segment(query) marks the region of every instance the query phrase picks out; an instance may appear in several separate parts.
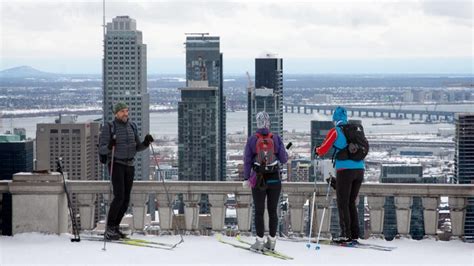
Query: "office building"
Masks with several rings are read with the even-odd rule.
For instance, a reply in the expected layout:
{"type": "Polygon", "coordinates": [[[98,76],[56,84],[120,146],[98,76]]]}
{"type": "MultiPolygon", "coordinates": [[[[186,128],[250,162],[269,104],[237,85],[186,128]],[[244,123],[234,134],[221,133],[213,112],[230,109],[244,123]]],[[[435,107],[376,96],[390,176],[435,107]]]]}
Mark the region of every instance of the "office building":
{"type": "MultiPolygon", "coordinates": [[[[137,29],[135,20],[127,16],[118,16],[109,23],[107,23],[104,39],[103,82],[103,122],[108,122],[113,121],[114,115],[112,111],[115,104],[119,102],[125,102],[129,107],[129,118],[137,124],[139,136],[141,140],[149,131],[149,95],[147,89],[147,48],[143,41],[142,32],[137,29]]],[[[135,179],[142,180],[149,180],[149,151],[148,149],[136,155],[135,172],[135,179]]]]}

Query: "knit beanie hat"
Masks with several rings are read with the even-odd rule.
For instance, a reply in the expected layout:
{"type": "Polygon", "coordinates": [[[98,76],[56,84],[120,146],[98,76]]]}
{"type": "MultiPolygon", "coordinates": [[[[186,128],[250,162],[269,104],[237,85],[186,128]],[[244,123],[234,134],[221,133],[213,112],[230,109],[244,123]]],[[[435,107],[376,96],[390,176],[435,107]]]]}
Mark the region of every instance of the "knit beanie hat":
{"type": "Polygon", "coordinates": [[[121,110],[123,109],[127,109],[128,107],[128,105],[123,102],[121,102],[117,103],[114,107],[113,112],[114,110],[114,114],[115,114],[121,110]]]}
{"type": "Polygon", "coordinates": [[[258,129],[262,128],[266,128],[269,129],[270,127],[270,119],[269,114],[263,111],[258,113],[257,112],[256,119],[257,127],[258,129]]]}

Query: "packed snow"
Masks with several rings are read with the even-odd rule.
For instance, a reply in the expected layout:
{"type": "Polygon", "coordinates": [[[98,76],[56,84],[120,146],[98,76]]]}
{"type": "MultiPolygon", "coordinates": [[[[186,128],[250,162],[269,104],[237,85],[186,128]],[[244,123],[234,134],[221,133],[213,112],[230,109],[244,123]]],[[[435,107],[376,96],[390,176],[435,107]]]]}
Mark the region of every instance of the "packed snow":
{"type": "MultiPolygon", "coordinates": [[[[106,251],[102,251],[103,243],[83,240],[78,243],[70,242],[70,235],[46,235],[38,233],[17,234],[13,237],[0,236],[0,265],[100,265],[104,264],[115,265],[249,265],[333,265],[337,264],[354,265],[474,265],[474,245],[457,240],[446,242],[427,239],[420,241],[405,239],[397,239],[390,242],[378,239],[362,240],[362,242],[397,247],[394,251],[389,252],[373,250],[322,245],[320,250],[306,248],[306,242],[277,241],[277,250],[294,257],[294,260],[283,260],[258,254],[224,244],[218,242],[214,236],[184,236],[184,242],[172,251],[107,243],[106,251]]],[[[169,243],[175,243],[179,241],[179,236],[153,236],[133,235],[138,238],[169,243]]],[[[237,242],[228,236],[223,239],[237,242]]],[[[249,241],[253,241],[253,237],[243,237],[249,241]]]]}

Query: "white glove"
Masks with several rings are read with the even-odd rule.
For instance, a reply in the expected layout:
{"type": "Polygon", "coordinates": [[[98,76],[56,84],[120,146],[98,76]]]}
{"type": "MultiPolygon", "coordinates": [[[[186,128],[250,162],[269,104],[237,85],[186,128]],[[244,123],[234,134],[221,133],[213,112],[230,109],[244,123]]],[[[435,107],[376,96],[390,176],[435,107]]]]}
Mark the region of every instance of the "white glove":
{"type": "Polygon", "coordinates": [[[250,188],[250,182],[247,180],[246,180],[242,183],[242,187],[248,189],[250,188]]]}

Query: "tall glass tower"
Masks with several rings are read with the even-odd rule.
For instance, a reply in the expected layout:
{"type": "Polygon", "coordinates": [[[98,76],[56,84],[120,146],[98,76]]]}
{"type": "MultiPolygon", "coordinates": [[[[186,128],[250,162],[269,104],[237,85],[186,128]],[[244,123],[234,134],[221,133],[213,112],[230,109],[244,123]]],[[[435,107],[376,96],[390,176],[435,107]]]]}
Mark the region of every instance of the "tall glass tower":
{"type": "MultiPolygon", "coordinates": [[[[142,40],[142,32],[136,29],[136,21],[126,16],[118,16],[109,23],[107,23],[104,39],[103,78],[103,119],[104,123],[114,120],[114,115],[112,111],[113,106],[118,102],[125,102],[129,107],[129,118],[137,124],[139,133],[141,140],[149,131],[149,95],[147,91],[147,81],[146,46],[142,40]]],[[[148,149],[137,154],[137,160],[135,166],[135,179],[142,180],[149,180],[149,153],[148,149]]]]}
{"type": "Polygon", "coordinates": [[[225,97],[223,93],[223,55],[220,51],[220,37],[216,36],[209,36],[208,33],[191,33],[186,35],[186,87],[190,87],[191,81],[207,81],[209,87],[217,87],[216,95],[218,103],[217,118],[218,123],[217,142],[218,151],[217,162],[218,167],[217,180],[226,180],[226,118],[225,97]]]}
{"type": "MultiPolygon", "coordinates": [[[[474,182],[474,113],[455,113],[455,155],[454,159],[455,165],[455,175],[456,183],[463,184],[473,184],[474,182]]],[[[466,241],[470,242],[474,242],[474,197],[470,197],[468,200],[465,219],[464,233],[466,241]]]]}
{"type": "MultiPolygon", "coordinates": [[[[277,100],[275,108],[277,111],[275,115],[275,120],[270,121],[278,131],[273,131],[283,137],[283,58],[277,58],[271,54],[267,54],[266,57],[260,58],[255,58],[255,88],[259,89],[264,87],[273,90],[273,95],[277,100]]],[[[255,120],[255,117],[251,118],[251,119],[255,120]]]]}

